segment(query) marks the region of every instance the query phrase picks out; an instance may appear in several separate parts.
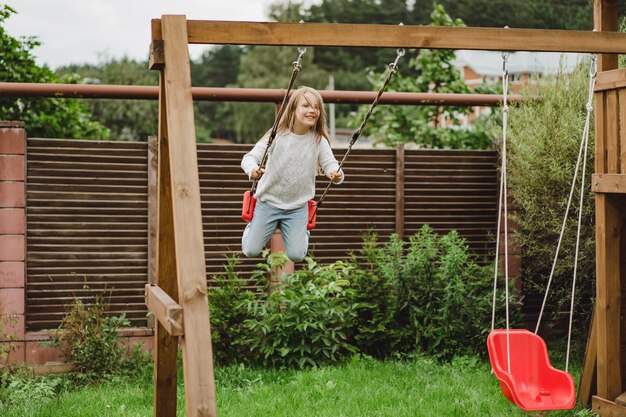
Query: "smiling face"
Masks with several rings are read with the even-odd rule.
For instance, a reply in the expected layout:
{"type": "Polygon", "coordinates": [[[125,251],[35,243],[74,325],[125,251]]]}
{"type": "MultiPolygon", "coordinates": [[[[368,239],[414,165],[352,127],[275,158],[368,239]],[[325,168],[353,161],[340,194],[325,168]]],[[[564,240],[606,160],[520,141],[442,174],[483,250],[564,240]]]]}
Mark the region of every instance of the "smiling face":
{"type": "Polygon", "coordinates": [[[300,135],[308,132],[314,128],[320,116],[320,106],[316,97],[308,91],[307,93],[302,94],[298,101],[295,111],[295,116],[292,131],[295,133],[300,135]]]}

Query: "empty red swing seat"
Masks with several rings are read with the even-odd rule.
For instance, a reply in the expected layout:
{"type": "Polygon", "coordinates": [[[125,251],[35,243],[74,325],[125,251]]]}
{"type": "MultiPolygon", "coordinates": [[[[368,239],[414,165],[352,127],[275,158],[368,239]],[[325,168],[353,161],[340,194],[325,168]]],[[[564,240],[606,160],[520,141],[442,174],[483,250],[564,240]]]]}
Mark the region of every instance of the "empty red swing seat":
{"type": "Polygon", "coordinates": [[[543,339],[537,335],[525,329],[509,329],[510,361],[510,373],[508,372],[507,349],[507,329],[502,329],[492,330],[487,339],[487,345],[492,368],[500,383],[501,390],[508,400],[516,404],[525,411],[553,410],[570,409],[575,406],[575,387],[573,379],[569,373],[556,369],[551,366],[546,345],[543,339]]]}

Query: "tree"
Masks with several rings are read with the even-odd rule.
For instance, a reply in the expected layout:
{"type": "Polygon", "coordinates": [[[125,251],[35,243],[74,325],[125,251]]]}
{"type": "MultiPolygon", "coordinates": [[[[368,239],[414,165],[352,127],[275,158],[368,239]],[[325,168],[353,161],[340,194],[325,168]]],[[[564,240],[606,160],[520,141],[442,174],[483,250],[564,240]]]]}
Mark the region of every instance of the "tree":
{"type": "MultiPolygon", "coordinates": [[[[380,24],[424,24],[428,22],[428,14],[431,7],[431,0],[417,0],[411,11],[405,0],[367,0],[363,1],[345,0],[324,0],[318,5],[312,5],[304,14],[305,21],[310,22],[380,24]]],[[[367,78],[368,68],[381,68],[394,58],[395,54],[394,49],[346,48],[316,47],[314,62],[321,68],[334,75],[337,90],[367,90],[370,86],[367,78]]]]}
{"type": "MultiPolygon", "coordinates": [[[[224,45],[205,50],[199,59],[191,62],[192,85],[200,87],[221,87],[234,86],[237,81],[243,49],[238,46],[224,45]]],[[[233,106],[218,102],[195,102],[196,134],[199,142],[209,142],[211,137],[225,138],[234,140],[237,136],[235,126],[233,106]]]]}
{"type": "MultiPolygon", "coordinates": [[[[83,138],[107,138],[108,130],[98,123],[91,121],[91,116],[87,108],[75,99],[43,98],[0,98],[0,120],[17,120],[25,122],[30,137],[83,138]]],[[[56,83],[61,81],[52,70],[45,66],[38,66],[32,52],[40,43],[35,36],[15,38],[8,35],[2,24],[16,11],[7,5],[3,3],[0,7],[0,79],[6,82],[41,83],[56,83]]],[[[65,79],[64,82],[72,82],[72,79],[65,79]]]]}
{"type": "Polygon", "coordinates": [[[441,2],[451,15],[458,16],[469,26],[490,27],[533,28],[591,30],[592,26],[592,0],[559,0],[555,1],[533,0],[528,0],[521,2],[516,2],[509,0],[468,0],[464,1],[448,0],[441,0],[441,2]]]}
{"type": "MultiPolygon", "coordinates": [[[[516,208],[515,219],[519,226],[515,238],[524,255],[523,282],[523,295],[528,298],[541,298],[544,294],[546,284],[550,275],[570,190],[587,111],[586,107],[589,91],[589,67],[581,64],[572,74],[558,73],[540,78],[521,92],[527,98],[540,96],[541,100],[524,100],[512,106],[509,112],[507,135],[507,172],[509,195],[515,203],[516,208]]],[[[575,304],[575,329],[581,329],[584,336],[593,305],[595,268],[595,249],[594,202],[593,194],[588,185],[585,191],[578,259],[578,273],[575,304]]],[[[543,323],[561,320],[568,315],[558,314],[569,310],[575,250],[580,182],[579,176],[561,246],[559,260],[556,264],[548,302],[550,319],[543,323]]],[[[589,151],[585,182],[590,185],[593,172],[594,124],[592,120],[588,147],[589,151]]]]}
{"type": "MultiPolygon", "coordinates": [[[[467,107],[450,106],[445,108],[438,106],[386,106],[377,109],[368,123],[368,130],[375,141],[391,147],[398,143],[413,142],[425,148],[479,149],[492,147],[492,142],[487,129],[480,123],[474,124],[472,128],[461,128],[459,120],[471,110],[467,107]],[[447,121],[445,125],[441,125],[444,117],[447,121]]],[[[388,87],[388,91],[401,91],[447,93],[470,93],[471,91],[464,81],[460,72],[453,64],[455,57],[455,51],[439,49],[440,50],[421,50],[418,57],[410,60],[408,66],[418,73],[418,76],[403,76],[399,73],[394,76],[388,87]]],[[[435,4],[431,17],[433,26],[464,26],[460,19],[453,20],[446,12],[442,5],[435,4]]],[[[370,76],[371,81],[379,88],[382,76],[372,72],[370,76]]],[[[362,109],[358,117],[353,118],[353,123],[362,120],[365,109],[362,109]]],[[[494,92],[493,88],[482,86],[481,93],[494,92]]]]}
{"type": "MultiPolygon", "coordinates": [[[[237,81],[237,87],[256,88],[286,88],[293,70],[292,62],[298,57],[298,49],[293,47],[283,47],[251,46],[243,49],[237,81]]],[[[275,113],[275,106],[267,103],[231,103],[238,139],[243,142],[256,142],[273,124],[275,113]]],[[[299,74],[294,87],[305,85],[318,89],[325,88],[327,81],[327,74],[313,63],[313,56],[315,52],[313,48],[308,48],[302,60],[302,70],[299,74]]],[[[289,2],[285,4],[280,3],[274,4],[270,9],[270,19],[284,21],[299,21],[301,16],[301,4],[289,2]]]]}
{"type": "MultiPolygon", "coordinates": [[[[117,140],[146,140],[149,136],[157,135],[158,121],[157,105],[156,101],[108,99],[86,99],[86,105],[90,108],[92,115],[109,129],[111,138],[117,140]]],[[[61,76],[70,76],[87,83],[121,85],[158,85],[158,73],[148,70],[148,61],[138,61],[125,57],[118,59],[102,55],[100,63],[94,64],[72,65],[58,68],[56,72],[61,76]]]]}

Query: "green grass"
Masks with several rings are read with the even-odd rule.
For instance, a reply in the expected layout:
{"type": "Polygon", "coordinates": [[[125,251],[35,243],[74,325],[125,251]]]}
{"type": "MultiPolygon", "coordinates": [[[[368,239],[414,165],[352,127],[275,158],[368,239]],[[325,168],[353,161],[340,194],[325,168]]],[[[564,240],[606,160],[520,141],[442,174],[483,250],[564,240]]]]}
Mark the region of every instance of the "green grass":
{"type": "MultiPolygon", "coordinates": [[[[458,359],[451,364],[441,365],[425,357],[409,361],[389,361],[359,360],[340,366],[301,371],[287,370],[262,370],[239,366],[216,369],[216,380],[219,417],[261,416],[266,417],[364,417],[475,416],[527,416],[503,397],[487,363],[470,358],[458,359]]],[[[150,370],[144,376],[134,380],[120,379],[97,386],[91,386],[65,392],[51,399],[32,398],[9,407],[0,407],[2,417],[106,417],[152,417],[153,390],[150,370]]],[[[572,411],[551,412],[549,416],[591,416],[587,410],[577,408],[572,411]]],[[[184,416],[184,394],[181,386],[178,393],[178,416],[184,416]]]]}

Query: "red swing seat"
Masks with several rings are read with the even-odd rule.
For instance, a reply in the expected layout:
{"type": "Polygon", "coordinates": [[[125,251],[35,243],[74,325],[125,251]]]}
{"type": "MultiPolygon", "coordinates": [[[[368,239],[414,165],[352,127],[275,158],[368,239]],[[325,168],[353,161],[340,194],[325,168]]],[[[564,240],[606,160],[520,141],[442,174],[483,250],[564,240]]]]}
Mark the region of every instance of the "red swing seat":
{"type": "MultiPolygon", "coordinates": [[[[244,193],[243,197],[242,212],[242,219],[248,223],[252,220],[257,200],[250,190],[249,190],[244,193]]],[[[316,225],[316,209],[317,203],[313,200],[309,200],[307,204],[308,210],[308,216],[307,229],[310,230],[314,229],[316,225]]]]}
{"type": "Polygon", "coordinates": [[[572,409],[575,404],[575,387],[573,379],[569,373],[556,369],[551,366],[546,345],[543,339],[537,335],[525,329],[509,329],[510,361],[510,373],[508,372],[507,349],[507,329],[496,329],[491,332],[486,340],[492,368],[500,383],[501,390],[507,399],[526,411],[553,410],[572,409]]]}

